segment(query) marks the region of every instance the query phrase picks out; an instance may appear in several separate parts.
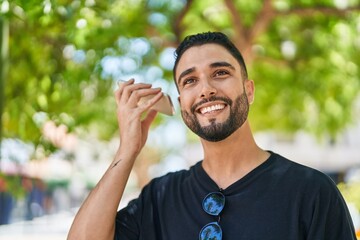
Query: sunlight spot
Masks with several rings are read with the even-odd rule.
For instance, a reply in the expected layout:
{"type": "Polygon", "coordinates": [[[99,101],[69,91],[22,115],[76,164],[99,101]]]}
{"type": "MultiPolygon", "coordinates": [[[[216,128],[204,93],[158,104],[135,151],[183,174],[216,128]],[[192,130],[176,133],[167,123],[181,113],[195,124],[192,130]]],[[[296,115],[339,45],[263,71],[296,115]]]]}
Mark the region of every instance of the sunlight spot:
{"type": "Polygon", "coordinates": [[[83,63],[86,59],[86,53],[82,50],[76,50],[74,53],[73,60],[74,62],[79,63],[83,63]]]}
{"type": "Polygon", "coordinates": [[[119,57],[107,56],[101,60],[101,65],[103,69],[104,74],[112,76],[117,75],[122,73],[121,68],[122,62],[120,58],[119,57]]]}
{"type": "Polygon", "coordinates": [[[76,50],[74,45],[67,45],[64,47],[63,54],[64,58],[69,60],[73,58],[74,55],[76,50]]]}
{"type": "Polygon", "coordinates": [[[288,2],[282,0],[278,0],[273,3],[275,8],[280,11],[285,11],[289,10],[290,7],[288,2]]]}
{"type": "Polygon", "coordinates": [[[341,9],[346,9],[348,7],[349,3],[349,1],[347,0],[334,0],[334,6],[335,4],[336,8],[341,9]]]}
{"type": "Polygon", "coordinates": [[[76,27],[80,29],[85,28],[87,25],[87,20],[82,18],[80,19],[76,22],[76,27]]]}
{"type": "Polygon", "coordinates": [[[85,6],[90,7],[95,6],[96,2],[95,4],[95,0],[86,0],[85,2],[85,6]]]}
{"type": "Polygon", "coordinates": [[[125,72],[135,72],[133,71],[137,70],[138,66],[137,62],[132,58],[128,57],[124,57],[120,59],[122,60],[121,63],[121,67],[123,71],[123,72],[127,73],[125,72]]]}
{"type": "Polygon", "coordinates": [[[162,67],[167,70],[172,70],[174,66],[175,59],[174,56],[175,48],[165,48],[160,54],[159,59],[161,67],[162,67]]]}
{"type": "Polygon", "coordinates": [[[162,69],[156,66],[152,66],[147,69],[145,78],[147,82],[153,82],[158,79],[163,77],[163,73],[162,69]]]}
{"type": "Polygon", "coordinates": [[[45,0],[43,4],[44,4],[44,11],[43,9],[44,14],[49,14],[51,12],[52,6],[50,1],[49,0],[45,0]]]}
{"type": "Polygon", "coordinates": [[[130,42],[130,47],[129,52],[133,53],[137,55],[143,56],[143,55],[147,54],[151,47],[150,46],[149,42],[144,38],[135,38],[137,39],[132,39],[130,42]]]}
{"type": "Polygon", "coordinates": [[[286,59],[290,60],[294,58],[296,53],[296,46],[294,42],[289,40],[287,41],[283,41],[281,45],[281,50],[282,54],[286,59]]]}
{"type": "Polygon", "coordinates": [[[102,27],[105,28],[109,28],[113,25],[112,24],[111,20],[107,19],[106,19],[102,21],[102,27]]]}
{"type": "Polygon", "coordinates": [[[67,10],[64,6],[61,6],[57,7],[56,11],[61,15],[64,16],[67,14],[67,10]]]}
{"type": "Polygon", "coordinates": [[[164,26],[167,22],[167,17],[160,13],[152,13],[148,18],[149,23],[154,26],[164,26]]]}
{"type": "Polygon", "coordinates": [[[1,5],[0,11],[2,12],[0,13],[7,13],[9,10],[9,2],[5,0],[1,5]]]}

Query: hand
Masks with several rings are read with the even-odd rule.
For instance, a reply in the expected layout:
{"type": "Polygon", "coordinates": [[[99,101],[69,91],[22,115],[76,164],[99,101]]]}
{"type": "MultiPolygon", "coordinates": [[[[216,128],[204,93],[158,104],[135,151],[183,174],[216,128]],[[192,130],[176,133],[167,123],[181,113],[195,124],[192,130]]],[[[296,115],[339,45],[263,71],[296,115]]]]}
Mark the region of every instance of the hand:
{"type": "Polygon", "coordinates": [[[115,96],[117,105],[117,115],[120,132],[120,151],[134,157],[138,155],[145,144],[147,139],[150,126],[156,116],[157,112],[153,110],[149,110],[162,96],[161,88],[151,88],[151,84],[140,83],[134,84],[134,79],[119,84],[119,89],[115,92],[115,96]],[[153,95],[153,97],[147,101],[140,104],[138,104],[140,99],[149,95],[153,95]],[[144,118],[143,117],[145,112],[147,112],[144,118]]]}

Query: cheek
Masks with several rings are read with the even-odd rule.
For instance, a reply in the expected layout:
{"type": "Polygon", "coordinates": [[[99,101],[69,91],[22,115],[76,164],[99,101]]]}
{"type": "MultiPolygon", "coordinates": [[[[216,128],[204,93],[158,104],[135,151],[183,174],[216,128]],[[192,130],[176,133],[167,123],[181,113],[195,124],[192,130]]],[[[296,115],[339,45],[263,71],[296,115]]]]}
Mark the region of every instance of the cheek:
{"type": "Polygon", "coordinates": [[[183,97],[179,97],[179,105],[181,110],[183,110],[187,109],[187,104],[188,106],[187,99],[183,97]]]}
{"type": "Polygon", "coordinates": [[[192,100],[194,99],[192,95],[191,96],[190,92],[182,92],[178,98],[179,104],[181,109],[184,110],[190,109],[193,104],[194,101],[192,100]]]}

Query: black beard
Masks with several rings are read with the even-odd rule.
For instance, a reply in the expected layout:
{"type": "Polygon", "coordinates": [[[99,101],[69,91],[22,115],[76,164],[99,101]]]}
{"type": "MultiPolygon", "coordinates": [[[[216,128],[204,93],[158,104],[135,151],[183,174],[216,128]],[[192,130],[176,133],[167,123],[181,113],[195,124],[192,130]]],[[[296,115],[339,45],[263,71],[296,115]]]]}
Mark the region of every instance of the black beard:
{"type": "Polygon", "coordinates": [[[216,97],[214,96],[195,105],[191,109],[191,113],[183,110],[181,112],[182,117],[185,123],[195,134],[204,139],[211,142],[217,142],[225,139],[243,125],[246,120],[248,116],[249,109],[249,105],[247,97],[245,90],[241,95],[236,98],[233,107],[233,102],[231,99],[223,97],[216,97]],[[221,123],[216,123],[216,119],[210,119],[210,124],[206,126],[201,126],[195,114],[195,109],[200,105],[206,102],[214,101],[219,100],[226,102],[230,108],[230,114],[228,118],[225,122],[221,123]]]}

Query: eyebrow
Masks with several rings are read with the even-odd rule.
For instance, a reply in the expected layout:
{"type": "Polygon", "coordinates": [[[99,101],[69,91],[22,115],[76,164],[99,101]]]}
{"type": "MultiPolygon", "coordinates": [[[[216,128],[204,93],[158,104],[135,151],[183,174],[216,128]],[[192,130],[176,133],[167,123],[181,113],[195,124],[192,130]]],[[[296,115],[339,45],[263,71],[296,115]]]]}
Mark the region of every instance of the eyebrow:
{"type": "Polygon", "coordinates": [[[215,62],[211,64],[210,65],[211,68],[223,67],[227,67],[233,69],[231,70],[235,70],[235,67],[229,63],[224,61],[220,62],[215,62]]]}
{"type": "Polygon", "coordinates": [[[190,74],[195,71],[195,67],[191,67],[193,68],[190,68],[182,72],[179,77],[177,83],[178,81],[178,85],[179,84],[182,78],[189,74],[190,74]]]}
{"type": "MultiPolygon", "coordinates": [[[[231,68],[232,70],[236,70],[234,66],[227,62],[223,61],[221,62],[215,62],[210,64],[210,68],[225,67],[231,68]]],[[[187,75],[193,73],[195,71],[195,67],[191,67],[193,68],[190,68],[182,72],[179,77],[177,82],[178,82],[179,85],[181,79],[187,75]]]]}

